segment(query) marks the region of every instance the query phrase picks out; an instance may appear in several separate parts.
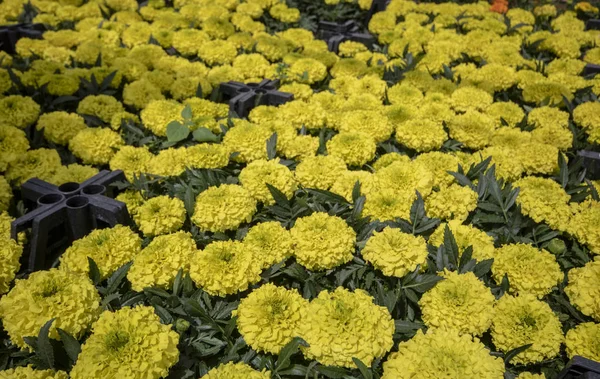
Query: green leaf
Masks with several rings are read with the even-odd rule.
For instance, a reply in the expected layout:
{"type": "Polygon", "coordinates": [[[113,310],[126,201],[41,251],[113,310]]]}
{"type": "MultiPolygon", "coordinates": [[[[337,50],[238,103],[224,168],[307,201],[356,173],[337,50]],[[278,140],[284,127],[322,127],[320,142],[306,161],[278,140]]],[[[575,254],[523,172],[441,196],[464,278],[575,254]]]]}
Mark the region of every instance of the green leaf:
{"type": "Polygon", "coordinates": [[[359,359],[354,357],[352,359],[353,361],[356,365],[364,379],[373,379],[373,375],[369,368],[359,359]]]}
{"type": "Polygon", "coordinates": [[[416,277],[413,283],[401,287],[404,289],[412,288],[415,292],[423,293],[434,287],[436,283],[444,279],[443,277],[438,276],[434,274],[424,274],[416,277]]]}
{"type": "Polygon", "coordinates": [[[62,342],[64,348],[69,358],[74,364],[77,360],[78,356],[81,351],[81,346],[77,339],[72,336],[67,332],[62,329],[56,328],[62,342]]]}
{"type": "Polygon", "coordinates": [[[107,294],[110,294],[116,291],[125,277],[126,277],[129,270],[133,262],[130,262],[118,268],[108,280],[107,287],[107,294]]]}
{"type": "Polygon", "coordinates": [[[569,170],[567,162],[563,154],[559,153],[558,159],[558,163],[560,171],[560,183],[563,188],[566,188],[568,184],[569,180],[569,170]]]}
{"type": "Polygon", "coordinates": [[[163,324],[167,324],[165,325],[172,324],[174,321],[173,316],[163,307],[157,305],[153,305],[155,312],[155,314],[159,316],[163,324]]]}
{"type": "Polygon", "coordinates": [[[268,183],[266,183],[266,185],[277,205],[278,205],[284,208],[289,208],[289,202],[286,196],[278,189],[272,185],[268,183]]]}
{"type": "Polygon", "coordinates": [[[193,139],[198,142],[217,142],[219,141],[219,137],[212,132],[212,131],[205,127],[200,127],[193,131],[193,139]]]}
{"type": "Polygon", "coordinates": [[[424,328],[424,324],[409,321],[401,320],[395,320],[395,332],[401,334],[406,334],[413,333],[420,329],[424,328]]]}
{"type": "Polygon", "coordinates": [[[522,352],[523,352],[532,346],[532,344],[528,344],[511,350],[505,354],[505,359],[504,357],[505,364],[509,364],[512,359],[516,356],[522,352]]]}
{"type": "Polygon", "coordinates": [[[444,248],[446,253],[449,258],[449,262],[453,264],[455,268],[458,264],[459,254],[457,243],[451,231],[446,224],[444,232],[444,248]]]}
{"type": "Polygon", "coordinates": [[[360,197],[361,193],[361,185],[360,181],[356,181],[356,182],[353,187],[352,194],[352,198],[353,202],[357,202],[355,201],[360,197]]]}
{"type": "Polygon", "coordinates": [[[273,133],[269,139],[266,142],[267,159],[270,160],[275,158],[276,156],[276,150],[277,142],[278,136],[277,138],[277,133],[273,133]]]}
{"type": "Polygon", "coordinates": [[[347,370],[346,370],[342,368],[331,366],[317,366],[315,370],[324,375],[328,378],[339,379],[343,378],[348,374],[347,370]]]}
{"type": "Polygon", "coordinates": [[[177,121],[171,121],[167,126],[166,134],[168,142],[178,142],[184,140],[189,136],[190,132],[189,128],[177,121]]]}
{"type": "Polygon", "coordinates": [[[98,267],[94,261],[91,257],[88,257],[89,273],[88,275],[93,284],[96,285],[101,282],[101,275],[98,267]]]}
{"type": "Polygon", "coordinates": [[[42,363],[44,367],[38,367],[46,369],[54,368],[54,353],[52,345],[49,338],[49,331],[51,326],[55,319],[53,318],[45,323],[40,330],[37,340],[37,347],[35,353],[42,363]]]}
{"type": "Polygon", "coordinates": [[[192,110],[190,104],[186,105],[184,109],[182,110],[181,115],[184,119],[185,120],[191,120],[193,116],[192,110]]]}
{"type": "Polygon", "coordinates": [[[183,287],[183,270],[181,267],[178,271],[173,284],[173,295],[178,296],[181,291],[183,287]]]}
{"type": "Polygon", "coordinates": [[[479,278],[483,277],[485,275],[490,271],[494,261],[494,259],[492,258],[477,263],[473,271],[475,275],[479,278]]]}
{"type": "Polygon", "coordinates": [[[280,352],[277,360],[275,364],[275,368],[274,372],[276,373],[282,370],[287,369],[290,365],[290,358],[294,355],[298,353],[300,346],[308,346],[308,344],[302,339],[298,337],[294,337],[293,339],[282,348],[280,352]]]}

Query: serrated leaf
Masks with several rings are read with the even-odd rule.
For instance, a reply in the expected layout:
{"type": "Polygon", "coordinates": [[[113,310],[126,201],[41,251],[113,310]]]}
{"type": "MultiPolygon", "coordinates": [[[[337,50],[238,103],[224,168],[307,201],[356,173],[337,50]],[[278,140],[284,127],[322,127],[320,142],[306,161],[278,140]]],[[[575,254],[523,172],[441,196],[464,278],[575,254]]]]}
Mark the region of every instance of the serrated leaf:
{"type": "Polygon", "coordinates": [[[360,372],[364,379],[372,379],[373,375],[369,368],[359,359],[354,357],[352,359],[355,364],[360,372]]]}
{"type": "Polygon", "coordinates": [[[270,160],[275,158],[276,156],[276,152],[277,142],[278,138],[277,133],[273,133],[269,139],[266,142],[267,159],[270,160]]]}
{"type": "Polygon", "coordinates": [[[308,344],[302,339],[298,337],[294,337],[293,339],[282,348],[280,352],[277,360],[275,364],[275,373],[287,369],[290,365],[290,360],[292,356],[298,353],[300,346],[308,346],[308,344]]]}
{"type": "Polygon", "coordinates": [[[527,344],[511,350],[506,353],[505,356],[504,360],[505,364],[509,364],[512,359],[522,352],[523,352],[528,349],[533,345],[531,344],[527,344]]]}
{"type": "Polygon", "coordinates": [[[183,270],[181,267],[178,271],[173,283],[173,295],[178,296],[180,293],[183,287],[183,270]]]}
{"type": "Polygon", "coordinates": [[[173,317],[165,308],[158,305],[153,305],[155,312],[160,318],[163,324],[172,324],[174,320],[173,317]]]}
{"type": "Polygon", "coordinates": [[[193,138],[195,141],[200,142],[217,142],[219,141],[219,137],[212,132],[212,131],[205,127],[200,127],[198,128],[192,132],[193,138]]]}
{"type": "Polygon", "coordinates": [[[78,340],[72,336],[67,332],[57,327],[57,331],[59,335],[64,348],[69,358],[73,364],[77,361],[78,356],[81,351],[81,346],[78,340]]]}
{"type": "Polygon", "coordinates": [[[328,378],[339,379],[343,378],[348,374],[347,370],[346,370],[342,368],[331,366],[318,366],[314,369],[320,373],[324,375],[328,378]]]}
{"type": "Polygon", "coordinates": [[[473,271],[475,275],[479,278],[480,278],[486,274],[490,271],[494,261],[494,259],[492,258],[477,263],[474,268],[473,271]]]}
{"type": "Polygon", "coordinates": [[[434,274],[424,274],[416,276],[416,278],[412,283],[401,287],[404,289],[412,288],[415,292],[423,293],[434,287],[436,283],[444,279],[443,277],[438,276],[434,274]]]}
{"type": "Polygon", "coordinates": [[[445,252],[448,257],[450,263],[456,267],[458,264],[459,251],[454,235],[446,224],[444,232],[444,246],[445,252]]]}
{"type": "Polygon", "coordinates": [[[272,185],[268,183],[265,183],[268,189],[276,203],[278,205],[286,209],[288,209],[290,205],[288,200],[284,193],[272,185]]]}
{"type": "Polygon", "coordinates": [[[167,125],[166,134],[168,142],[177,142],[181,141],[185,139],[189,136],[190,132],[189,128],[177,121],[172,121],[167,125]]]}
{"type": "Polygon", "coordinates": [[[415,332],[418,330],[423,328],[424,326],[423,324],[405,320],[396,320],[394,321],[395,325],[395,332],[401,334],[405,334],[415,332]]]}
{"type": "Polygon", "coordinates": [[[101,282],[101,275],[98,267],[94,261],[91,257],[88,257],[89,272],[88,275],[93,284],[96,285],[101,282]]]}
{"type": "Polygon", "coordinates": [[[117,290],[121,283],[125,278],[133,262],[129,262],[122,266],[114,272],[108,280],[107,287],[107,294],[111,294],[117,290]]]}
{"type": "Polygon", "coordinates": [[[45,323],[40,330],[37,340],[37,344],[35,354],[43,364],[45,370],[46,369],[54,368],[54,353],[52,345],[49,338],[49,331],[51,326],[55,319],[53,318],[45,323]]]}
{"type": "Polygon", "coordinates": [[[361,195],[361,185],[360,181],[356,181],[356,182],[353,187],[352,194],[352,198],[353,202],[357,202],[356,201],[361,195]]]}

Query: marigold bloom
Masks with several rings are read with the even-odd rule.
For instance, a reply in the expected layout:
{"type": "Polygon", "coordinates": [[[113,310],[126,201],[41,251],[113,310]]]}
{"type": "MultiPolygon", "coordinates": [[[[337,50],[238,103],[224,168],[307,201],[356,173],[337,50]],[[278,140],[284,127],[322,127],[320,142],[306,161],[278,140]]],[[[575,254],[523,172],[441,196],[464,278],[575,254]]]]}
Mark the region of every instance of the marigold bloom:
{"type": "Polygon", "coordinates": [[[134,219],[140,230],[146,236],[153,236],[175,232],[181,228],[186,218],[186,213],[183,201],[177,198],[170,198],[167,194],[149,199],[137,209],[134,219]]]}
{"type": "Polygon", "coordinates": [[[20,259],[23,251],[23,247],[11,238],[7,236],[0,236],[0,296],[8,292],[10,283],[11,283],[20,267],[20,259]]]}
{"type": "Polygon", "coordinates": [[[292,255],[293,251],[293,242],[290,233],[279,222],[273,221],[268,221],[256,225],[250,228],[243,241],[244,245],[255,249],[257,253],[255,259],[259,260],[263,269],[267,268],[274,264],[278,263],[292,255]]]}
{"type": "Polygon", "coordinates": [[[276,203],[266,184],[272,185],[280,191],[289,199],[293,196],[296,186],[294,175],[287,167],[274,160],[269,161],[263,160],[258,160],[250,163],[239,173],[239,180],[242,185],[256,200],[268,205],[276,203]]]}
{"type": "Polygon", "coordinates": [[[130,379],[142,377],[150,379],[157,379],[167,376],[170,367],[174,365],[179,359],[179,351],[177,347],[179,340],[179,335],[171,329],[171,325],[163,325],[158,316],[154,312],[154,308],[149,306],[138,306],[134,308],[125,307],[115,312],[105,311],[94,324],[92,334],[83,345],[77,361],[70,374],[72,379],[80,379],[104,377],[116,377],[130,379]]]}
{"type": "Polygon", "coordinates": [[[440,191],[431,193],[425,200],[426,211],[429,217],[439,218],[445,220],[449,220],[454,219],[463,221],[466,220],[470,212],[475,210],[477,206],[478,194],[468,187],[461,186],[457,184],[453,184],[445,188],[440,189],[440,191]]]}
{"type": "Polygon", "coordinates": [[[56,269],[34,272],[26,279],[18,279],[9,293],[0,299],[0,318],[13,343],[24,349],[27,345],[22,337],[37,336],[42,326],[51,319],[55,319],[51,326],[49,336],[54,339],[59,339],[57,328],[61,328],[77,338],[82,337],[100,313],[100,297],[91,281],[85,276],[56,269]]]}
{"type": "Polygon", "coordinates": [[[327,190],[333,185],[336,180],[346,169],[346,163],[341,159],[330,155],[326,156],[319,155],[314,157],[307,157],[298,164],[295,171],[296,180],[303,186],[307,188],[314,188],[327,190]]]}
{"type": "Polygon", "coordinates": [[[384,356],[393,346],[394,322],[387,308],[373,304],[373,298],[364,290],[356,289],[353,293],[341,287],[331,292],[321,291],[316,299],[312,300],[308,307],[307,318],[300,324],[301,330],[300,336],[310,345],[302,351],[307,359],[315,359],[325,365],[331,365],[352,368],[356,366],[351,358],[358,358],[369,367],[374,359],[384,356]]]}
{"type": "Polygon", "coordinates": [[[207,230],[213,232],[223,232],[227,230],[235,229],[244,222],[250,222],[256,210],[256,202],[249,192],[241,186],[225,184],[218,187],[211,187],[199,194],[196,199],[195,211],[191,218],[192,222],[198,226],[203,230],[207,230]]]}
{"type": "Polygon", "coordinates": [[[584,314],[593,318],[597,321],[600,321],[600,261],[593,261],[587,263],[584,267],[571,269],[568,273],[568,284],[565,288],[565,292],[569,298],[572,304],[584,314]]]}
{"type": "Polygon", "coordinates": [[[22,366],[0,371],[0,379],[68,379],[69,375],[64,371],[55,371],[50,369],[46,370],[39,370],[35,369],[30,365],[26,366],[22,366]]]}
{"type": "Polygon", "coordinates": [[[109,163],[109,162],[115,154],[115,150],[124,145],[124,141],[118,133],[109,128],[86,128],[77,133],[69,142],[69,150],[86,164],[95,164],[100,165],[109,163]]]}
{"type": "MultiPolygon", "coordinates": [[[[206,379],[267,379],[271,378],[271,372],[266,370],[260,371],[255,370],[250,366],[242,362],[236,363],[228,362],[210,370],[204,377],[206,379]]],[[[249,3],[244,3],[241,5],[248,4],[249,3]]]]}
{"type": "Polygon", "coordinates": [[[492,324],[491,333],[493,344],[501,351],[506,352],[527,344],[533,344],[530,348],[514,357],[513,362],[520,364],[526,364],[538,362],[555,357],[559,353],[561,345],[564,339],[561,323],[548,304],[539,300],[535,296],[528,294],[520,294],[518,298],[506,294],[496,303],[495,314],[492,324]]]}
{"type": "Polygon", "coordinates": [[[440,246],[444,240],[445,226],[447,225],[455,238],[460,254],[469,246],[473,247],[472,257],[477,260],[481,261],[495,257],[494,239],[483,231],[476,228],[470,225],[462,225],[461,221],[457,220],[452,220],[445,224],[441,224],[430,237],[428,243],[434,246],[440,246]]]}
{"type": "Polygon", "coordinates": [[[295,337],[299,335],[302,323],[306,321],[308,302],[295,290],[291,290],[268,283],[253,291],[241,301],[238,308],[233,315],[237,317],[237,327],[244,339],[253,349],[277,355],[283,347],[295,337]]]}

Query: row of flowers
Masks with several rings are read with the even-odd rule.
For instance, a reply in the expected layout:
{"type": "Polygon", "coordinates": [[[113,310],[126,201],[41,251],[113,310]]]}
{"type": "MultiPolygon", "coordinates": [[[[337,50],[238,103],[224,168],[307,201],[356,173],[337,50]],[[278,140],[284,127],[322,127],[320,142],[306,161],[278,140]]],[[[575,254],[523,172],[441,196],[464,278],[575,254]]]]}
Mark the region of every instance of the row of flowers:
{"type": "MultiPolygon", "coordinates": [[[[575,354],[600,361],[600,272],[599,185],[585,178],[575,151],[600,144],[600,81],[581,75],[587,63],[600,64],[599,31],[587,30],[574,11],[559,12],[549,4],[530,10],[512,8],[504,15],[490,11],[489,4],[422,3],[394,0],[366,26],[378,41],[374,49],[348,40],[334,53],[309,29],[312,16],[276,0],[175,0],[172,6],[153,0],[140,7],[136,1],[9,1],[0,4],[1,23],[14,23],[25,15],[49,28],[40,39],[19,39],[14,57],[0,52],[0,307],[7,356],[0,377],[151,378],[204,375],[208,378],[255,378],[376,373],[383,378],[447,377],[532,378],[555,375],[575,354]],[[10,222],[24,210],[17,189],[34,176],[51,183],[82,182],[104,168],[123,170],[128,180],[117,199],[125,203],[135,224],[93,231],[67,248],[54,268],[26,275],[19,271],[27,250],[27,233],[10,240],[10,222]],[[245,119],[237,118],[220,99],[219,84],[229,81],[258,82],[266,78],[281,81],[280,91],[292,93],[295,99],[279,106],[259,105],[245,119]],[[51,339],[83,345],[66,364],[35,360],[45,334],[51,339]],[[205,315],[204,303],[224,301],[219,317],[205,315]],[[199,349],[202,343],[214,343],[212,352],[199,349]],[[191,291],[179,293],[184,280],[191,291]]],[[[369,9],[370,2],[327,2],[323,7],[369,9]]],[[[582,3],[574,9],[594,12],[582,3]]]]}

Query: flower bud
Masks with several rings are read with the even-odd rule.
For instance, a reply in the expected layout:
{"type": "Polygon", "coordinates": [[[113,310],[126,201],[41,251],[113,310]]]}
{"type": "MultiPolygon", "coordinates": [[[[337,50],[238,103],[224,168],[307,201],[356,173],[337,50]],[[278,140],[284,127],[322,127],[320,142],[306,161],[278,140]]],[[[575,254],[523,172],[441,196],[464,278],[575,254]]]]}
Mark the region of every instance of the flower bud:
{"type": "Polygon", "coordinates": [[[175,324],[175,328],[179,333],[183,333],[187,331],[188,330],[190,326],[190,322],[186,321],[188,320],[183,319],[179,318],[181,319],[177,319],[175,324]]]}
{"type": "Polygon", "coordinates": [[[560,239],[556,238],[555,238],[550,241],[550,242],[547,247],[547,248],[551,253],[556,254],[561,254],[565,252],[566,250],[566,245],[564,241],[560,239]]]}

